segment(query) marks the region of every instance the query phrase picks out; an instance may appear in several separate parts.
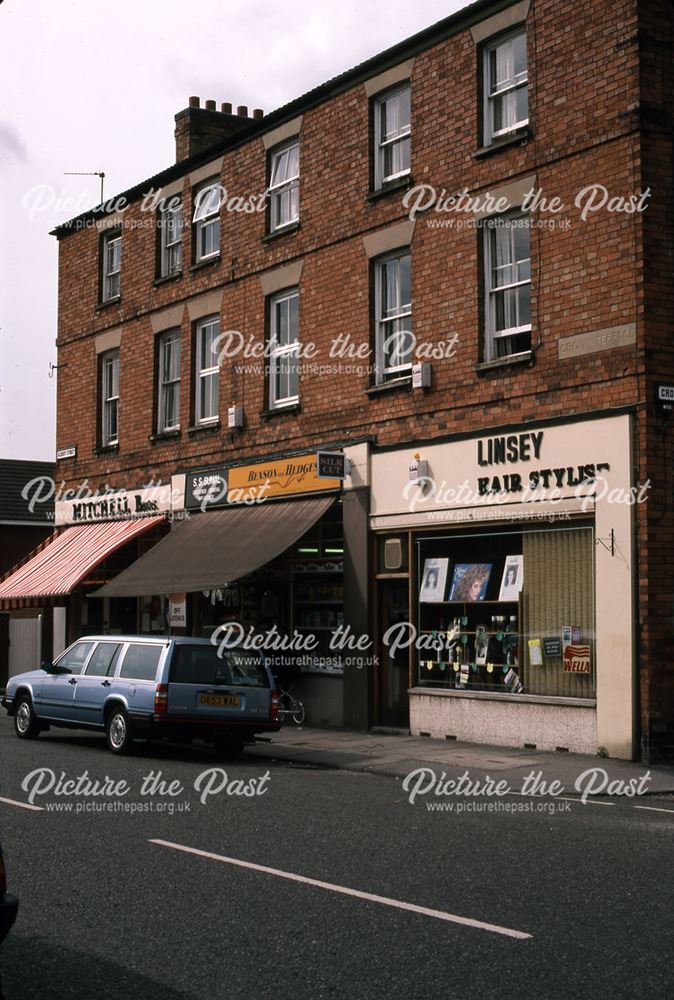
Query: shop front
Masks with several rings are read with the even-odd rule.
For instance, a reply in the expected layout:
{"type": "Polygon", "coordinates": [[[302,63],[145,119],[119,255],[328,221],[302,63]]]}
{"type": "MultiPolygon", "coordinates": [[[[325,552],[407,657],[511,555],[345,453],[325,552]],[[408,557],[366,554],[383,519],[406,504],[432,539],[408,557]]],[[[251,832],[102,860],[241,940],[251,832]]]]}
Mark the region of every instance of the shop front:
{"type": "Polygon", "coordinates": [[[0,607],[8,611],[12,620],[34,620],[39,626],[29,635],[21,636],[20,655],[11,657],[10,674],[17,673],[45,657],[58,655],[71,641],[86,633],[134,633],[142,629],[142,616],[136,599],[98,600],[93,593],[130,565],[168,531],[167,517],[171,506],[170,485],[135,490],[118,490],[101,495],[90,493],[78,499],[60,501],[56,504],[54,533],[0,581],[0,607]]]}
{"type": "Polygon", "coordinates": [[[632,482],[631,416],[624,414],[490,430],[478,435],[404,449],[379,450],[372,455],[372,493],[370,526],[374,534],[377,629],[381,666],[374,680],[374,713],[379,724],[409,724],[412,734],[500,745],[607,754],[629,759],[634,756],[636,719],[633,521],[640,488],[632,482]]]}
{"type": "MultiPolygon", "coordinates": [[[[367,552],[367,515],[353,516],[354,501],[368,492],[359,479],[360,468],[367,469],[366,452],[357,447],[348,451],[294,454],[238,466],[193,469],[173,476],[171,487],[173,502],[171,531],[162,541],[95,594],[103,600],[140,598],[146,607],[155,594],[167,633],[212,637],[219,642],[256,644],[270,657],[272,668],[304,702],[308,725],[345,725],[345,690],[349,685],[343,657],[333,638],[357,618],[360,629],[368,608],[357,599],[350,614],[346,591],[366,593],[362,586],[348,585],[355,578],[354,561],[361,576],[365,574],[362,554],[367,552]]],[[[366,713],[366,691],[357,710],[366,713]]]]}

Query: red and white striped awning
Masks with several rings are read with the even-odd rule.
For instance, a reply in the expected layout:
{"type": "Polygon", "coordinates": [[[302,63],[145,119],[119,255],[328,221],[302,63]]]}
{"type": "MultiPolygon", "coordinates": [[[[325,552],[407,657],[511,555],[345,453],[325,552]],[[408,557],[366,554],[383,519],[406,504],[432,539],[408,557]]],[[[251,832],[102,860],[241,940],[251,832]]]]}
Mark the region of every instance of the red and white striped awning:
{"type": "Polygon", "coordinates": [[[155,526],[164,519],[164,515],[72,526],[54,535],[31,557],[7,576],[0,584],[0,600],[64,595],[69,593],[85,578],[89,571],[113,552],[132,539],[155,526]]]}

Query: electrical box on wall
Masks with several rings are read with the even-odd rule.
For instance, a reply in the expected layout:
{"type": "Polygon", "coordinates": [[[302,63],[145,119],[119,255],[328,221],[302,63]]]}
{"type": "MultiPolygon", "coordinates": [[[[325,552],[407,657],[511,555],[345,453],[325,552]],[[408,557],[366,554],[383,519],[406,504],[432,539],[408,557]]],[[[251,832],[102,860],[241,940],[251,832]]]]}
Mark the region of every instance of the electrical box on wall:
{"type": "Polygon", "coordinates": [[[228,408],[228,428],[232,429],[237,428],[243,428],[243,408],[240,406],[232,406],[228,408]]]}
{"type": "Polygon", "coordinates": [[[409,466],[409,482],[414,483],[425,480],[428,478],[428,462],[425,460],[421,460],[416,455],[409,466]]]}
{"type": "Polygon", "coordinates": [[[420,388],[427,389],[431,388],[432,376],[432,370],[429,362],[413,364],[412,369],[412,389],[420,388]]]}

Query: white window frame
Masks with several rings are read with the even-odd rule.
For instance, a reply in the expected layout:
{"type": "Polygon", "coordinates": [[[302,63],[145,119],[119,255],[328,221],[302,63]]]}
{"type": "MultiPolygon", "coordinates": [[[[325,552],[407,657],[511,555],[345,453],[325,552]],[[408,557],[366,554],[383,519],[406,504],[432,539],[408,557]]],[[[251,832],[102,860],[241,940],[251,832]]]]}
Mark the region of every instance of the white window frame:
{"type": "Polygon", "coordinates": [[[121,265],[122,235],[120,230],[114,230],[104,235],[102,240],[101,255],[102,276],[101,297],[103,302],[111,301],[120,297],[121,291],[121,265]]]}
{"type": "Polygon", "coordinates": [[[374,99],[374,145],[375,191],[409,175],[411,168],[411,86],[409,81],[401,85],[380,94],[374,99]],[[382,113],[387,101],[398,96],[407,91],[410,96],[410,122],[395,133],[387,137],[382,136],[382,113]],[[405,142],[406,140],[410,145],[409,165],[402,170],[387,176],[384,171],[385,151],[388,147],[405,142]]]}
{"type": "Polygon", "coordinates": [[[270,409],[278,409],[297,404],[299,400],[299,373],[298,376],[298,392],[292,395],[282,397],[277,395],[276,380],[279,364],[279,359],[295,355],[299,366],[299,288],[291,288],[270,296],[269,303],[269,327],[270,331],[269,350],[269,403],[270,409]],[[296,299],[297,301],[297,329],[295,333],[295,339],[290,341],[285,345],[280,345],[277,338],[278,322],[278,316],[277,307],[296,299]]]}
{"type": "Polygon", "coordinates": [[[195,263],[216,257],[220,254],[220,210],[222,199],[222,187],[218,180],[212,180],[196,189],[194,196],[194,205],[193,218],[195,246],[194,255],[195,263]],[[211,240],[214,248],[205,252],[203,248],[207,238],[211,240]]]}
{"type": "MultiPolygon", "coordinates": [[[[531,334],[532,327],[531,322],[497,330],[496,325],[496,302],[498,296],[503,296],[525,286],[529,286],[529,302],[531,310],[531,248],[529,242],[529,257],[518,262],[514,260],[514,235],[516,227],[511,224],[520,220],[526,220],[530,239],[529,215],[521,213],[516,213],[505,216],[496,216],[486,220],[483,229],[483,249],[485,273],[485,328],[484,361],[492,361],[527,353],[529,349],[514,351],[509,351],[507,338],[531,334]],[[510,244],[511,250],[509,266],[515,269],[512,274],[512,280],[502,285],[495,285],[493,271],[495,266],[492,233],[496,227],[510,229],[510,244]],[[521,279],[516,272],[525,261],[529,266],[529,278],[521,279]]],[[[526,228],[520,225],[516,228],[526,228]]]]}
{"type": "Polygon", "coordinates": [[[168,277],[182,273],[182,232],[183,226],[182,203],[179,202],[161,210],[159,219],[160,227],[160,277],[168,277]]]}
{"type": "Polygon", "coordinates": [[[217,354],[211,354],[210,358],[204,356],[204,333],[208,328],[213,327],[215,339],[220,335],[220,321],[219,316],[211,316],[197,321],[195,332],[195,373],[196,377],[195,386],[195,400],[194,404],[196,425],[205,425],[219,421],[219,367],[217,354]],[[215,392],[214,396],[216,409],[215,413],[205,415],[202,413],[201,394],[202,384],[206,379],[215,380],[215,392]]]}
{"type": "Polygon", "coordinates": [[[180,396],[181,336],[181,329],[177,328],[166,332],[159,335],[158,354],[158,395],[157,430],[159,434],[166,433],[180,429],[180,396]],[[169,370],[168,377],[165,377],[167,359],[166,355],[170,345],[171,350],[177,353],[177,358],[173,358],[173,375],[169,370]],[[169,395],[174,398],[175,404],[174,421],[166,420],[166,409],[169,395]],[[176,367],[177,360],[177,374],[175,374],[176,367]]]}
{"type": "Polygon", "coordinates": [[[118,444],[119,436],[119,348],[101,354],[101,446],[106,447],[118,444]],[[114,422],[114,432],[111,430],[114,422]]]}
{"type": "MultiPolygon", "coordinates": [[[[413,362],[412,298],[411,293],[412,280],[411,265],[411,249],[406,247],[376,259],[374,265],[375,325],[375,342],[376,384],[382,384],[389,380],[406,376],[411,370],[413,362]],[[388,264],[405,259],[409,259],[410,275],[410,303],[399,302],[396,310],[384,316],[384,272],[388,264]],[[405,320],[404,334],[400,341],[399,346],[401,361],[397,364],[388,364],[384,347],[395,334],[392,326],[405,320]],[[409,352],[406,350],[406,338],[410,335],[409,352]],[[403,358],[409,353],[409,361],[403,358]]],[[[401,284],[398,278],[398,290],[401,284]]]]}
{"type": "Polygon", "coordinates": [[[524,36],[525,48],[527,43],[527,32],[523,25],[514,30],[493,40],[484,46],[483,55],[483,108],[484,146],[489,145],[526,127],[529,121],[528,106],[528,58],[525,72],[517,76],[513,73],[512,77],[505,81],[497,88],[493,89],[491,69],[491,55],[500,48],[511,47],[515,39],[524,36]],[[525,118],[518,120],[504,128],[497,130],[493,128],[495,101],[502,101],[509,94],[515,95],[522,88],[527,88],[527,114],[525,118]]]}
{"type": "Polygon", "coordinates": [[[298,223],[300,218],[299,191],[300,165],[300,158],[299,137],[294,139],[272,150],[270,156],[270,178],[269,187],[270,209],[270,232],[275,232],[298,223]],[[293,149],[297,149],[297,172],[289,175],[290,154],[293,149]],[[286,163],[286,169],[282,180],[274,181],[279,167],[285,157],[286,163]],[[285,219],[282,209],[284,197],[287,193],[289,209],[285,219]],[[293,201],[295,206],[293,211],[293,201]]]}

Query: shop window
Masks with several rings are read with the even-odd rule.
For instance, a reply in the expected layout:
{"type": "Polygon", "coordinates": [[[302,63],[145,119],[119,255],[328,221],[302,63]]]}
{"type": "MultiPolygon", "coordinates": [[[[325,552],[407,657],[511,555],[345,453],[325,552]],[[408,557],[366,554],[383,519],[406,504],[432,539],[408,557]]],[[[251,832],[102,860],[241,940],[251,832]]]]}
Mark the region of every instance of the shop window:
{"type": "Polygon", "coordinates": [[[374,169],[375,191],[405,177],[410,173],[411,122],[411,91],[408,83],[376,98],[374,102],[374,169]]]}
{"type": "Polygon", "coordinates": [[[486,299],[485,304],[485,330],[484,361],[492,361],[529,351],[531,346],[531,263],[529,218],[523,214],[503,217],[499,216],[489,219],[483,228],[484,244],[486,299]]]}
{"type": "Polygon", "coordinates": [[[217,339],[220,333],[220,321],[218,317],[211,317],[198,322],[196,326],[196,359],[195,370],[196,374],[195,395],[195,424],[206,424],[216,421],[219,416],[219,370],[217,350],[217,339]]]}
{"type": "Polygon", "coordinates": [[[269,375],[269,404],[271,409],[297,404],[299,400],[299,293],[296,288],[271,296],[270,303],[269,375]]]}
{"type": "Polygon", "coordinates": [[[119,297],[121,293],[121,250],[122,238],[120,230],[114,230],[104,234],[101,243],[101,302],[108,302],[119,297]]]}
{"type": "Polygon", "coordinates": [[[299,141],[295,138],[292,142],[272,151],[270,161],[269,193],[270,203],[270,232],[272,233],[299,222],[299,141]]]}
{"type": "Polygon", "coordinates": [[[220,252],[220,209],[222,193],[222,186],[216,181],[212,181],[197,190],[194,197],[193,229],[194,243],[194,259],[195,263],[217,256],[220,252]]]}
{"type": "Polygon", "coordinates": [[[411,279],[411,256],[408,249],[376,260],[374,266],[376,382],[380,384],[388,380],[408,375],[411,370],[413,355],[411,279]]]}
{"type": "Polygon", "coordinates": [[[515,697],[520,694],[593,699],[595,692],[594,530],[586,527],[472,534],[418,540],[418,629],[421,649],[418,654],[418,683],[423,686],[494,692],[515,697]]]}
{"type": "Polygon", "coordinates": [[[101,357],[100,381],[101,393],[101,410],[100,439],[102,447],[109,447],[118,444],[119,379],[119,350],[114,350],[104,353],[101,357]]]}
{"type": "Polygon", "coordinates": [[[173,330],[161,335],[158,347],[158,410],[157,429],[158,433],[164,433],[180,429],[180,372],[181,355],[180,330],[173,330]]]}
{"type": "Polygon", "coordinates": [[[179,200],[172,199],[169,204],[158,213],[158,221],[160,236],[160,256],[159,277],[168,277],[182,273],[182,232],[183,226],[182,205],[179,200]]]}
{"type": "Polygon", "coordinates": [[[484,122],[483,126],[485,146],[510,135],[528,124],[528,80],[526,31],[522,28],[507,36],[502,36],[484,47],[484,122]]]}

